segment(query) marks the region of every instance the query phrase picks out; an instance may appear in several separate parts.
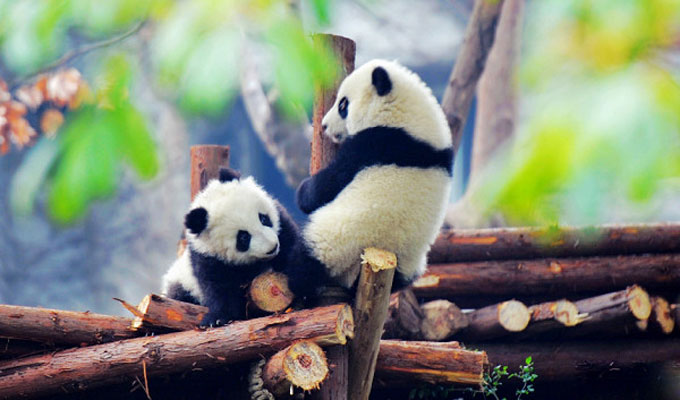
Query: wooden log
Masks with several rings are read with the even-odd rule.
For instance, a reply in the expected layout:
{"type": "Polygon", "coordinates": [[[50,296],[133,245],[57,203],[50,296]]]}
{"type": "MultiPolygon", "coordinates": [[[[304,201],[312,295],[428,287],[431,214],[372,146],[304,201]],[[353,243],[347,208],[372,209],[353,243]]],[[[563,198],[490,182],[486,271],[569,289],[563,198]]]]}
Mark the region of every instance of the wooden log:
{"type": "Polygon", "coordinates": [[[674,304],[670,306],[671,310],[671,314],[674,320],[674,323],[676,327],[680,327],[680,304],[674,304]]]}
{"type": "Polygon", "coordinates": [[[436,300],[423,304],[421,308],[424,315],[420,329],[422,338],[431,341],[442,341],[448,339],[458,332],[468,327],[469,322],[467,316],[452,302],[445,300],[436,300]]]}
{"type": "Polygon", "coordinates": [[[588,227],[530,228],[526,227],[510,228],[447,230],[437,238],[428,255],[429,264],[451,263],[465,261],[474,261],[520,259],[617,255],[622,254],[664,253],[680,252],[680,223],[657,223],[653,224],[607,225],[588,227]]]}
{"type": "Polygon", "coordinates": [[[422,381],[434,384],[448,384],[453,383],[475,385],[482,385],[484,369],[488,362],[486,354],[482,351],[473,351],[460,348],[457,342],[429,342],[386,340],[381,340],[379,353],[376,366],[376,374],[380,379],[395,380],[393,379],[405,380],[409,382],[422,381]]]}
{"type": "Polygon", "coordinates": [[[651,297],[652,308],[653,312],[651,318],[653,329],[657,330],[666,335],[670,334],[673,330],[675,325],[674,317],[671,314],[671,308],[667,300],[658,296],[651,297]]]}
{"type": "Polygon", "coordinates": [[[234,363],[273,353],[298,340],[312,340],[321,345],[344,344],[353,331],[352,310],[346,303],[331,306],[237,322],[222,327],[201,331],[187,331],[125,340],[0,363],[0,399],[20,396],[34,397],[56,393],[79,391],[132,378],[143,374],[149,377],[214,366],[234,363]]]}
{"type": "Polygon", "coordinates": [[[229,146],[213,145],[197,145],[191,147],[190,151],[191,167],[191,175],[190,179],[191,191],[191,200],[193,200],[196,194],[204,188],[210,180],[219,178],[219,169],[222,167],[228,167],[229,163],[229,146]]]}
{"type": "Polygon", "coordinates": [[[475,93],[478,81],[484,69],[487,57],[494,41],[497,22],[503,2],[502,0],[496,1],[476,1],[466,29],[462,45],[453,68],[442,99],[442,106],[450,128],[453,142],[454,152],[458,149],[464,128],[475,93]]]}
{"type": "Polygon", "coordinates": [[[4,338],[0,340],[0,359],[10,359],[29,356],[57,350],[55,347],[44,343],[22,340],[4,338]]]}
{"type": "Polygon", "coordinates": [[[534,364],[535,372],[541,381],[560,380],[569,380],[581,377],[593,377],[601,380],[608,374],[630,370],[644,365],[680,359],[680,339],[673,338],[661,340],[622,340],[559,342],[538,342],[516,343],[509,345],[505,343],[485,344],[475,344],[476,348],[486,351],[491,366],[502,365],[509,366],[511,371],[516,371],[519,365],[523,365],[527,356],[531,356],[534,364]]]}
{"type": "Polygon", "coordinates": [[[384,326],[383,339],[395,338],[404,339],[414,339],[420,337],[421,326],[424,315],[413,292],[409,289],[405,289],[391,295],[388,310],[388,314],[384,326]]]}
{"type": "Polygon", "coordinates": [[[371,390],[383,327],[386,319],[390,296],[390,292],[397,264],[396,254],[390,252],[373,248],[366,248],[363,253],[354,311],[354,317],[356,324],[355,336],[349,345],[349,364],[353,368],[349,370],[347,398],[354,400],[367,400],[371,390]]]}
{"type": "Polygon", "coordinates": [[[294,298],[294,296],[288,285],[288,279],[286,275],[282,273],[274,271],[266,271],[257,276],[251,283],[248,290],[248,295],[250,299],[252,306],[258,310],[267,313],[275,313],[284,311],[290,306],[294,298]]]}
{"type": "Polygon", "coordinates": [[[300,341],[289,346],[273,355],[265,364],[262,376],[264,383],[264,387],[277,397],[287,395],[293,392],[293,388],[299,388],[305,391],[318,389],[320,384],[326,379],[329,371],[325,353],[318,345],[311,341],[300,341]]]}
{"type": "Polygon", "coordinates": [[[90,313],[8,305],[0,305],[0,337],[7,338],[22,339],[53,344],[72,345],[76,346],[103,343],[138,336],[138,333],[130,329],[131,319],[127,318],[90,313]]]}
{"type": "Polygon", "coordinates": [[[207,307],[202,306],[171,299],[167,297],[155,294],[149,294],[143,298],[137,307],[137,311],[139,312],[132,322],[131,327],[135,330],[144,328],[149,330],[162,329],[176,330],[180,331],[193,329],[199,326],[205,314],[209,311],[207,307]]]}
{"type": "Polygon", "coordinates": [[[652,309],[652,304],[649,296],[645,290],[637,285],[633,285],[623,290],[581,300],[574,302],[579,312],[581,320],[576,328],[568,332],[570,337],[582,337],[594,332],[620,334],[627,334],[640,331],[640,322],[649,319],[652,309]]]}
{"type": "Polygon", "coordinates": [[[330,138],[324,135],[321,122],[324,116],[334,103],[338,88],[343,79],[353,71],[354,67],[356,48],[355,42],[342,36],[323,34],[313,35],[313,39],[318,46],[326,46],[333,50],[339,62],[339,66],[336,82],[327,88],[318,88],[315,95],[315,101],[313,109],[313,132],[311,148],[310,173],[313,175],[319,170],[327,166],[335,157],[339,145],[332,142],[330,138]]]}
{"type": "Polygon", "coordinates": [[[430,265],[427,273],[413,284],[414,293],[419,297],[435,297],[442,298],[465,295],[483,296],[485,295],[498,296],[549,294],[557,296],[579,292],[614,290],[629,285],[638,284],[648,288],[661,287],[676,287],[680,282],[680,254],[654,254],[650,255],[640,255],[576,258],[490,261],[430,265]]]}
{"type": "MultiPolygon", "coordinates": [[[[313,110],[313,133],[311,146],[310,167],[310,174],[314,174],[329,164],[333,159],[337,151],[337,147],[323,132],[321,120],[334,103],[338,88],[342,80],[354,70],[356,46],[352,40],[340,36],[325,34],[320,34],[312,36],[318,45],[328,45],[339,60],[339,72],[336,80],[330,88],[317,88],[313,110]]],[[[330,347],[327,351],[328,362],[331,368],[330,376],[322,385],[319,391],[314,392],[313,398],[319,400],[347,400],[348,368],[348,348],[344,346],[330,347]]],[[[334,300],[328,298],[329,303],[334,300]]]]}
{"type": "Polygon", "coordinates": [[[488,306],[474,311],[468,314],[469,325],[462,335],[470,341],[481,341],[501,337],[511,333],[523,331],[527,326],[531,317],[529,310],[523,303],[515,300],[510,300],[497,304],[488,306]]]}

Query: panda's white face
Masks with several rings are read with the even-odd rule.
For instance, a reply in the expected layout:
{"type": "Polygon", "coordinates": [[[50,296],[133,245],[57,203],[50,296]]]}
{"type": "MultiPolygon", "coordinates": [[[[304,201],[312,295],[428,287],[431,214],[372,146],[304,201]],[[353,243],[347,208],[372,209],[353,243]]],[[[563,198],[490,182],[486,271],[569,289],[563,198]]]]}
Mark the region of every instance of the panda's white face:
{"type": "Polygon", "coordinates": [[[191,210],[186,216],[187,238],[194,249],[200,253],[214,256],[226,262],[241,265],[272,258],[279,253],[278,235],[280,227],[279,215],[274,200],[252,179],[252,176],[241,180],[235,179],[228,182],[212,181],[198,194],[192,203],[191,210]]]}
{"type": "Polygon", "coordinates": [[[335,142],[339,143],[365,129],[378,126],[401,128],[415,137],[431,145],[437,149],[443,149],[451,146],[450,132],[444,113],[428,87],[414,73],[395,62],[383,60],[372,60],[357,69],[345,78],[339,88],[335,103],[322,120],[325,134],[335,142]]]}

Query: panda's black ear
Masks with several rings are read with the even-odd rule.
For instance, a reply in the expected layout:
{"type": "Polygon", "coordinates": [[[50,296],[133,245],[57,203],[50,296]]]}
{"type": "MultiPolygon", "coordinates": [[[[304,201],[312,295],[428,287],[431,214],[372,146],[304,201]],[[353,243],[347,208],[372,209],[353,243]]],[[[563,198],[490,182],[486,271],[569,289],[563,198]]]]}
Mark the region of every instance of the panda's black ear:
{"type": "Polygon", "coordinates": [[[392,83],[386,70],[382,67],[378,66],[373,70],[372,75],[372,83],[376,90],[378,95],[381,96],[387,95],[392,89],[392,83]]]}
{"type": "Polygon", "coordinates": [[[240,179],[240,175],[241,176],[239,172],[233,169],[226,167],[221,167],[219,171],[219,181],[224,183],[235,179],[240,179]]]}
{"type": "Polygon", "coordinates": [[[208,221],[208,213],[206,209],[202,207],[200,207],[191,210],[185,217],[185,226],[192,234],[198,235],[207,227],[208,221]]]}

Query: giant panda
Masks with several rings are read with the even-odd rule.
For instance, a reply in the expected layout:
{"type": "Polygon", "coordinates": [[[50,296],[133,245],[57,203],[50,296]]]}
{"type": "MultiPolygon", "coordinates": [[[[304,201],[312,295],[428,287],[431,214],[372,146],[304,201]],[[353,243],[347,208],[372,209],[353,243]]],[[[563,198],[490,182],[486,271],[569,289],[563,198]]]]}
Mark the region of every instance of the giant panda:
{"type": "Polygon", "coordinates": [[[428,87],[415,74],[396,62],[374,59],[349,74],[340,85],[335,103],[322,120],[323,133],[340,145],[335,160],[322,170],[302,182],[296,193],[296,200],[301,210],[310,215],[302,234],[312,256],[325,266],[329,275],[344,287],[351,288],[358,277],[362,249],[371,246],[395,252],[398,264],[392,290],[407,286],[424,273],[426,266],[426,255],[442,224],[450,193],[453,155],[451,135],[444,113],[428,87]]]}
{"type": "Polygon", "coordinates": [[[162,293],[171,298],[207,306],[210,310],[201,324],[216,326],[235,320],[246,319],[246,288],[252,279],[269,268],[284,272],[287,266],[296,261],[303,246],[298,228],[286,210],[250,177],[241,179],[236,171],[224,168],[220,172],[219,179],[212,180],[194,199],[184,221],[187,247],[183,254],[174,262],[162,279],[162,293]]]}

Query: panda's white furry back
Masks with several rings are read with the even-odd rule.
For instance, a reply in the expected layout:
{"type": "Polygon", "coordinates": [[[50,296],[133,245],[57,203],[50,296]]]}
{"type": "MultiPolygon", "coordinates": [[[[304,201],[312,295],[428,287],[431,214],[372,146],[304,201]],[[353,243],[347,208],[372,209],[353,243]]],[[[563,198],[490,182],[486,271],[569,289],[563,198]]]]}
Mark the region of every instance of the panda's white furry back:
{"type": "Polygon", "coordinates": [[[303,211],[311,214],[303,236],[312,253],[343,286],[350,287],[358,275],[361,253],[364,248],[374,246],[397,253],[398,262],[395,289],[407,285],[425,272],[426,255],[442,224],[450,192],[453,155],[450,132],[444,114],[429,88],[413,73],[396,62],[373,60],[354,71],[341,83],[335,104],[323,119],[324,132],[335,141],[342,144],[334,161],[329,166],[301,184],[297,194],[298,204],[303,211]]]}

